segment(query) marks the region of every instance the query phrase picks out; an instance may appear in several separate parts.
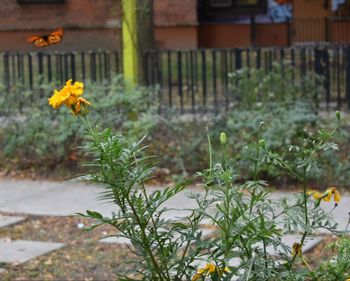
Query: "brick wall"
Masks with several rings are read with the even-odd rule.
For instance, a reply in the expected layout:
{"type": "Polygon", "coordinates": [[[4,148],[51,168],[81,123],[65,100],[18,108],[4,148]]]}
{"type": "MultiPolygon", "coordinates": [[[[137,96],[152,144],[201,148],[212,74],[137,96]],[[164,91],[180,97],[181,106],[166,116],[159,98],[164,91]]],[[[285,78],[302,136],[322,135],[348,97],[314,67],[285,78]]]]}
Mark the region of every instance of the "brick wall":
{"type": "Polygon", "coordinates": [[[196,0],[154,0],[155,22],[155,26],[193,26],[197,25],[197,9],[196,0]]]}
{"type": "Polygon", "coordinates": [[[1,0],[0,9],[0,30],[21,30],[50,29],[62,26],[66,28],[96,28],[117,27],[120,19],[120,13],[118,7],[119,0],[65,0],[65,2],[61,4],[18,4],[16,0],[1,0]]]}
{"type": "MultiPolygon", "coordinates": [[[[121,13],[120,0],[66,0],[60,4],[18,4],[17,0],[0,0],[0,42],[5,42],[5,44],[0,44],[0,51],[7,50],[34,50],[34,48],[25,42],[25,36],[32,34],[40,34],[62,26],[65,29],[64,44],[51,47],[52,50],[83,50],[101,48],[110,49],[114,49],[118,48],[120,40],[121,13]]],[[[154,19],[156,27],[161,28],[156,33],[156,41],[168,47],[175,42],[174,47],[191,47],[196,46],[197,39],[196,34],[192,29],[197,25],[197,21],[196,0],[154,0],[154,19]],[[167,33],[164,29],[166,27],[172,28],[177,27],[176,32],[167,33]],[[189,34],[193,34],[193,38],[189,38],[189,34]]]]}

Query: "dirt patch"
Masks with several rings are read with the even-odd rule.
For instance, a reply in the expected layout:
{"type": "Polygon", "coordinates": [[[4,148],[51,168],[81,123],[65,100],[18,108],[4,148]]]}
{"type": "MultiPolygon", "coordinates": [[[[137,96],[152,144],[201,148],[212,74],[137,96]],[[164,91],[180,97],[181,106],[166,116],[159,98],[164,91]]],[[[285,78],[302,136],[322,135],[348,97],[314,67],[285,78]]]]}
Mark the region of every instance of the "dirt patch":
{"type": "Polygon", "coordinates": [[[33,217],[29,216],[24,222],[4,228],[0,228],[0,238],[45,241],[65,243],[65,246],[59,250],[47,254],[31,260],[23,264],[13,265],[4,264],[0,266],[1,268],[5,268],[6,272],[1,274],[1,280],[5,281],[22,280],[116,280],[114,272],[118,266],[118,261],[125,260],[129,253],[128,248],[122,245],[99,243],[98,239],[115,232],[112,227],[106,226],[99,228],[92,232],[82,235],[82,225],[87,226],[92,225],[93,221],[88,219],[83,219],[75,217],[33,217]]]}

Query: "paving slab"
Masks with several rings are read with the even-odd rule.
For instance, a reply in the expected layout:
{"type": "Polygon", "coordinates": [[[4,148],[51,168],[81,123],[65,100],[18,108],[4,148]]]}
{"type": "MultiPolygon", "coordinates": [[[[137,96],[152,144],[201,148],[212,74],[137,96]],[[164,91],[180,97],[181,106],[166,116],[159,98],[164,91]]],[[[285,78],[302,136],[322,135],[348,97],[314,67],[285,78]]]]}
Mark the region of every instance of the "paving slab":
{"type": "MultiPolygon", "coordinates": [[[[64,216],[74,215],[79,212],[83,213],[87,210],[93,210],[101,213],[108,217],[112,212],[116,212],[119,210],[116,205],[99,200],[98,197],[103,190],[100,186],[72,181],[62,182],[35,181],[25,180],[0,179],[0,211],[4,212],[19,213],[37,215],[64,216]]],[[[183,209],[195,207],[195,200],[186,197],[185,192],[181,192],[163,205],[174,210],[165,215],[167,219],[181,217],[189,213],[183,209]]],[[[161,187],[155,188],[146,188],[150,193],[157,189],[161,189],[161,187]]]]}
{"type": "Polygon", "coordinates": [[[131,243],[129,239],[124,237],[110,236],[111,237],[106,237],[99,240],[99,242],[109,244],[114,244],[127,245],[131,245],[131,243]]]}
{"type": "Polygon", "coordinates": [[[87,210],[94,210],[100,212],[105,215],[109,215],[113,212],[117,211],[115,205],[105,203],[101,201],[97,200],[98,195],[102,190],[100,187],[93,185],[78,183],[70,181],[61,183],[61,182],[38,181],[22,180],[0,179],[0,211],[4,212],[19,213],[35,215],[64,216],[73,215],[78,212],[84,212],[87,210]]]}
{"type": "Polygon", "coordinates": [[[0,227],[3,227],[11,225],[22,221],[25,220],[25,217],[21,216],[9,216],[1,215],[0,213],[0,227]]]}
{"type": "Polygon", "coordinates": [[[60,243],[46,242],[36,241],[14,240],[0,239],[0,262],[5,263],[23,263],[31,259],[45,254],[58,249],[64,246],[64,244],[60,243]]]}

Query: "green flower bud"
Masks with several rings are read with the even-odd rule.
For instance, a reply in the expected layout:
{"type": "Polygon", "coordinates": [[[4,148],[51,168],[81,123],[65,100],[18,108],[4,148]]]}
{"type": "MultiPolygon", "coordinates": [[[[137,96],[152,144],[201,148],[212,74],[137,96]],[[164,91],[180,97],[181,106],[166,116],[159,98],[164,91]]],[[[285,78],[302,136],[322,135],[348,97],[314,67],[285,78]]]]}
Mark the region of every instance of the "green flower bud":
{"type": "Polygon", "coordinates": [[[264,139],[260,139],[259,141],[259,145],[262,147],[265,147],[265,140],[264,139]]]}
{"type": "Polygon", "coordinates": [[[226,144],[227,142],[227,134],[225,132],[221,132],[220,135],[220,141],[222,145],[226,144]]]}
{"type": "Polygon", "coordinates": [[[339,122],[340,120],[340,118],[341,116],[339,111],[336,111],[336,116],[338,120],[339,122]]]}
{"type": "Polygon", "coordinates": [[[259,129],[261,130],[265,123],[266,122],[262,121],[259,123],[259,129]]]}

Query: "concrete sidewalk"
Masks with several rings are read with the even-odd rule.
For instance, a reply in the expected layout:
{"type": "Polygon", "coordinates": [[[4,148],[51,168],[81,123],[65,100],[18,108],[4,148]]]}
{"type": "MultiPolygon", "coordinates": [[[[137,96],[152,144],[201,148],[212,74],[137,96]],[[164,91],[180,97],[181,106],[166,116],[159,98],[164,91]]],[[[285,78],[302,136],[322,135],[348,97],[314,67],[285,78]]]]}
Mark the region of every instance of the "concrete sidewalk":
{"type": "MultiPolygon", "coordinates": [[[[108,216],[113,212],[119,211],[117,206],[99,199],[98,198],[103,189],[96,185],[71,181],[60,182],[40,181],[5,179],[0,179],[0,212],[36,215],[61,216],[66,216],[73,215],[79,212],[83,213],[87,210],[93,210],[108,216]]],[[[183,209],[190,208],[195,206],[195,200],[188,198],[183,191],[167,202],[166,207],[177,209],[183,209]]],[[[183,214],[182,210],[172,210],[172,217],[183,214]]],[[[151,192],[157,188],[150,187],[146,189],[151,192]]]]}
{"type": "MultiPolygon", "coordinates": [[[[78,212],[84,212],[87,210],[92,210],[97,211],[107,216],[119,209],[113,204],[98,200],[97,198],[103,189],[95,185],[73,182],[74,181],[60,182],[3,179],[0,179],[0,212],[4,212],[20,214],[60,216],[64,216],[73,215],[78,212]]],[[[186,192],[181,192],[165,204],[166,207],[177,209],[168,213],[167,217],[174,217],[183,215],[185,213],[181,209],[196,207],[195,201],[187,197],[186,192]]],[[[333,211],[334,218],[338,224],[338,230],[344,230],[349,219],[350,203],[350,195],[345,195],[342,199],[339,205],[333,211]]],[[[287,192],[275,192],[273,198],[289,197],[291,193],[287,192]]],[[[320,206],[329,212],[334,206],[334,203],[328,203],[322,202],[320,206]]],[[[156,188],[147,188],[151,192],[156,188]]],[[[195,189],[191,191],[200,191],[195,189]]]]}

